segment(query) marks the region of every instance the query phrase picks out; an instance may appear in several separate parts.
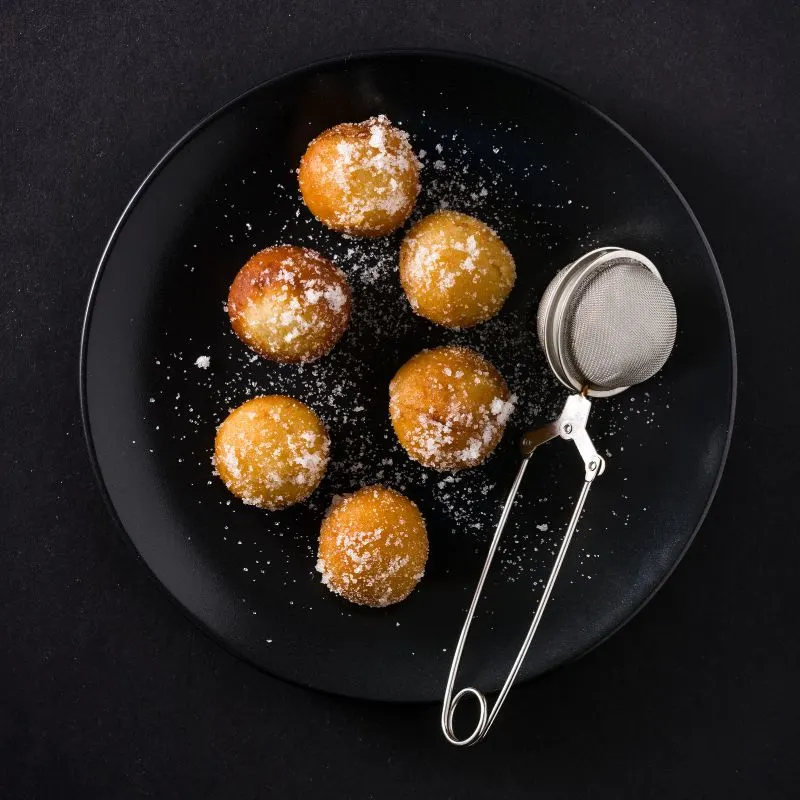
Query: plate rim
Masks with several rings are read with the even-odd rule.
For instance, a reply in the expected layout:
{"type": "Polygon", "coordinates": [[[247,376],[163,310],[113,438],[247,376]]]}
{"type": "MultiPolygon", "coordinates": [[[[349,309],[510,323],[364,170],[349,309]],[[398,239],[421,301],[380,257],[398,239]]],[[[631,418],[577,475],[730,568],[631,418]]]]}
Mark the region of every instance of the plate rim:
{"type": "Polygon", "coordinates": [[[700,515],[684,546],[648,595],[620,622],[582,652],[530,678],[518,681],[517,686],[533,681],[564,665],[573,663],[595,650],[632,621],[655,597],[682,561],[704,523],[715,498],[727,463],[734,429],[738,386],[738,360],[731,308],[718,263],[705,232],[684,195],[658,161],[632,134],[586,99],[555,82],[519,66],[476,54],[438,48],[390,48],[349,52],[303,64],[259,82],[224,103],[194,125],[165,152],[139,184],[124,207],[107,240],[92,278],[81,328],[78,373],[81,425],[94,477],[105,505],[113,521],[118,536],[144,567],[149,578],[180,612],[217,645],[263,674],[295,686],[333,696],[363,701],[396,704],[439,704],[439,700],[414,700],[370,697],[318,687],[272,671],[234,648],[184,605],[159,579],[141,554],[121,521],[108,491],[96,454],[89,416],[86,382],[88,340],[98,291],[108,259],[120,231],[145,191],[174,155],[202,129],[253,93],[283,80],[331,66],[398,56],[446,59],[465,62],[502,71],[545,86],[583,106],[609,124],[637,148],[658,172],[680,201],[699,235],[712,266],[727,322],[731,370],[730,401],[725,440],[716,474],[700,515]]]}

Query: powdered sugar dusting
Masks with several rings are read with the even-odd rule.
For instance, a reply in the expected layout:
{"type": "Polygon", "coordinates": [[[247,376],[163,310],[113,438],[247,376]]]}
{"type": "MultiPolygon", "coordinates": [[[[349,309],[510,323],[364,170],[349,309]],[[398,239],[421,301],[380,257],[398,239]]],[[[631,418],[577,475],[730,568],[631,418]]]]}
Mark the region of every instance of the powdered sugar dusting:
{"type": "MultiPolygon", "coordinates": [[[[407,227],[436,209],[453,208],[476,217],[497,231],[518,262],[518,283],[499,315],[473,329],[450,332],[411,314],[398,280],[398,251],[403,232],[381,239],[356,239],[335,234],[314,219],[294,192],[289,163],[282,173],[233,176],[231,198],[239,180],[258,183],[257,202],[241,208],[223,193],[214,199],[220,223],[208,230],[208,241],[187,242],[180,292],[190,290],[202,297],[220,270],[226,270],[228,283],[249,255],[281,241],[311,247],[334,261],[354,288],[350,329],[328,356],[304,365],[276,365],[253,354],[234,336],[222,307],[222,289],[211,305],[199,304],[195,324],[187,328],[166,325],[158,356],[152,358],[153,383],[147,387],[142,409],[152,424],[153,459],[164,459],[160,444],[179,445],[181,461],[170,466],[202,505],[222,508],[226,526],[193,533],[224,541],[246,584],[280,584],[296,609],[330,601],[287,579],[279,560],[265,561],[264,540],[269,537],[288,559],[305,559],[310,587],[317,583],[315,527],[332,500],[365,484],[384,482],[416,499],[429,523],[434,551],[460,550],[467,540],[479,564],[518,462],[517,447],[521,432],[557,416],[567,393],[551,375],[535,340],[535,315],[539,297],[552,275],[578,252],[603,243],[578,184],[564,182],[556,166],[541,160],[537,140],[519,140],[526,149],[525,169],[513,168],[505,129],[485,130],[488,140],[506,138],[498,153],[450,138],[452,132],[434,128],[424,119],[405,120],[422,165],[420,198],[407,227]],[[513,409],[492,402],[488,411],[509,424],[502,443],[483,465],[451,474],[432,471],[409,459],[396,440],[388,416],[388,384],[396,369],[420,349],[454,343],[465,344],[483,355],[501,372],[513,395],[513,409]],[[296,511],[269,513],[242,508],[208,472],[213,430],[231,407],[264,392],[288,394],[308,403],[331,429],[332,445],[326,479],[300,510],[303,526],[287,522],[296,511]],[[247,514],[257,514],[258,537],[247,538],[233,533],[247,514]],[[565,242],[561,218],[582,221],[584,233],[565,242]],[[229,256],[205,267],[196,257],[206,246],[229,256]],[[197,365],[197,352],[206,353],[213,370],[197,365]]],[[[545,578],[568,515],[577,464],[568,444],[553,443],[530,470],[496,561],[502,580],[537,585],[545,578]]],[[[642,429],[658,436],[658,415],[648,393],[639,389],[593,405],[592,437],[613,470],[625,470],[624,450],[635,446],[642,429]]],[[[582,524],[581,533],[594,538],[575,541],[581,567],[575,581],[597,575],[597,560],[606,554],[600,533],[582,524]]],[[[613,525],[624,529],[636,523],[638,510],[628,497],[615,498],[613,525]]],[[[317,305],[336,306],[336,297],[317,296],[318,287],[308,287],[317,305]]],[[[664,396],[657,377],[647,388],[664,396]]],[[[449,567],[441,566],[425,580],[431,581],[449,567]]]]}
{"type": "Polygon", "coordinates": [[[330,508],[322,525],[316,570],[321,574],[324,585],[355,603],[381,607],[401,601],[414,589],[423,575],[428,553],[428,542],[424,524],[415,505],[397,493],[380,486],[369,486],[336,501],[330,508]]]}
{"type": "Polygon", "coordinates": [[[257,352],[284,360],[311,361],[324,355],[334,346],[346,327],[349,314],[349,291],[345,276],[314,250],[292,247],[266,248],[254,256],[237,276],[229,297],[228,308],[232,323],[242,339],[257,352]],[[281,259],[277,269],[275,259],[281,259]]]}
{"type": "MultiPolygon", "coordinates": [[[[406,132],[393,127],[391,121],[383,114],[358,123],[342,125],[354,138],[336,142],[337,157],[330,166],[328,178],[334,183],[342,204],[333,214],[335,225],[345,230],[370,230],[375,212],[381,212],[391,218],[399,214],[407,214],[419,189],[417,177],[419,162],[411,146],[406,132]]],[[[322,133],[321,138],[333,135],[336,129],[322,133]]]]}

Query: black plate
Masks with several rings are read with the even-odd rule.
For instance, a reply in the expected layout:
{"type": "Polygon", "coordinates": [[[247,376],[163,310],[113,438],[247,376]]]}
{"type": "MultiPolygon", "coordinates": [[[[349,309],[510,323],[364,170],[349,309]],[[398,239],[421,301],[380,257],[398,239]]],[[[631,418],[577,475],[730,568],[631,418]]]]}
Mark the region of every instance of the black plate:
{"type": "MultiPolygon", "coordinates": [[[[82,348],[81,388],[87,439],[109,502],[135,548],[167,591],[203,626],[231,650],[269,672],[304,685],[351,696],[425,702],[440,698],[454,644],[502,500],[516,466],[520,432],[557,413],[566,393],[550,375],[535,342],[535,311],[540,294],[556,270],[598,243],[631,247],[653,258],[675,296],[680,323],[676,351],[659,377],[614,399],[596,401],[589,429],[609,468],[596,485],[536,643],[519,676],[522,681],[584,653],[619,628],[652,596],[683,554],[708,509],[726,456],[734,402],[735,359],[729,310],[714,258],[692,212],[661,169],[626,133],[590,106],[552,84],[495,63],[442,54],[399,53],[365,56],[319,64],[265,83],[225,106],[182,139],[148,176],[122,216],[103,255],[89,299],[82,348]],[[500,317],[472,332],[454,334],[412,316],[399,289],[395,261],[400,236],[369,244],[336,236],[310,217],[298,197],[293,171],[308,140],[329,125],[383,113],[404,126],[426,155],[418,217],[444,202],[483,218],[499,230],[518,262],[518,284],[500,317]],[[397,367],[422,347],[453,341],[469,342],[493,360],[520,398],[501,447],[485,465],[449,481],[410,462],[396,445],[387,420],[387,382],[397,367]],[[357,307],[351,329],[333,354],[313,367],[280,367],[255,359],[231,334],[223,306],[230,280],[252,252],[277,242],[308,244],[336,258],[351,278],[357,307]],[[332,495],[380,478],[415,498],[428,519],[432,553],[425,579],[408,601],[387,610],[352,607],[326,591],[314,569],[318,523],[332,495]],[[215,427],[230,408],[256,392],[287,392],[309,402],[331,426],[335,462],[311,504],[271,514],[240,505],[211,474],[210,457],[215,427]],[[201,354],[212,360],[206,371],[194,364],[201,354]]],[[[567,442],[555,442],[532,465],[470,643],[462,678],[490,691],[499,686],[526,628],[582,475],[578,457],[567,442]]]]}

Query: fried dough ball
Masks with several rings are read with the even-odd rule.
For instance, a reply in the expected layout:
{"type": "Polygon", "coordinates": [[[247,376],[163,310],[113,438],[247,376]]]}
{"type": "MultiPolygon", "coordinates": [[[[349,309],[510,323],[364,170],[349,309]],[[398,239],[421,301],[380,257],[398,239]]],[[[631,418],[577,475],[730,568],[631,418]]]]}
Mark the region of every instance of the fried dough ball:
{"type": "Polygon", "coordinates": [[[391,421],[398,439],[411,458],[433,469],[453,471],[478,465],[492,452],[500,440],[516,400],[498,371],[475,351],[461,346],[447,346],[420,352],[403,365],[394,376],[389,387],[391,421]]]}
{"type": "Polygon", "coordinates": [[[348,495],[332,506],[322,523],[316,569],[322,574],[322,581],[330,589],[353,603],[375,607],[382,607],[402,601],[411,593],[423,576],[428,554],[428,541],[424,519],[415,504],[397,491],[380,485],[366,487],[348,495]]]}
{"type": "Polygon", "coordinates": [[[237,274],[229,290],[227,308],[232,327],[237,336],[254,351],[267,358],[282,362],[297,362],[310,361],[328,353],[340,339],[348,326],[352,305],[350,288],[343,273],[329,261],[313,250],[296,246],[282,245],[265,249],[254,255],[237,274]]]}
{"type": "Polygon", "coordinates": [[[302,158],[298,172],[299,185],[305,203],[313,215],[327,226],[337,231],[357,236],[374,237],[389,234],[403,224],[413,210],[419,191],[419,162],[411,146],[407,133],[393,126],[382,114],[359,123],[343,123],[326,130],[310,143],[302,158]]]}
{"type": "Polygon", "coordinates": [[[330,442],[326,428],[314,411],[298,400],[283,395],[269,395],[250,399],[230,413],[217,430],[213,460],[216,470],[229,490],[247,504],[271,510],[281,509],[304,500],[316,489],[324,476],[328,462],[330,442]]]}
{"type": "Polygon", "coordinates": [[[415,313],[436,323],[451,328],[467,328],[488,320],[500,311],[515,283],[516,275],[514,259],[498,235],[478,219],[456,211],[438,211],[422,219],[411,228],[401,245],[400,276],[402,286],[415,313]]]}

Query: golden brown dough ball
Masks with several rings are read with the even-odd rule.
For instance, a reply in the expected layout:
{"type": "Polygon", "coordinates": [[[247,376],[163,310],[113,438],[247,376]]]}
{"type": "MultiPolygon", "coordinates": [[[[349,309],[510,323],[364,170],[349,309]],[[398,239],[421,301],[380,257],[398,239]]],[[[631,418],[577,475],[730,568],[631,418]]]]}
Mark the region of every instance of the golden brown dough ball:
{"type": "Polygon", "coordinates": [[[418,314],[438,324],[451,328],[466,328],[488,320],[501,309],[515,283],[516,273],[513,257],[498,235],[489,227],[473,217],[454,211],[439,211],[422,219],[411,228],[401,245],[400,264],[401,283],[413,310],[418,314]]]}
{"type": "Polygon", "coordinates": [[[356,604],[381,607],[402,601],[411,593],[423,576],[428,554],[428,541],[424,519],[415,504],[397,491],[380,485],[366,487],[348,495],[332,506],[321,526],[317,568],[329,589],[356,604]]]}
{"type": "Polygon", "coordinates": [[[281,509],[306,499],[317,487],[324,476],[328,461],[330,442],[326,428],[315,412],[299,400],[280,395],[254,397],[232,411],[217,430],[213,460],[216,470],[230,491],[245,503],[271,510],[281,509]]]}
{"type": "Polygon", "coordinates": [[[296,246],[282,245],[265,249],[254,255],[237,274],[229,290],[227,308],[232,327],[237,336],[254,351],[265,357],[282,362],[310,361],[328,353],[339,340],[348,326],[351,310],[351,292],[344,274],[329,261],[313,250],[296,246]]]}
{"type": "Polygon", "coordinates": [[[372,237],[386,235],[401,226],[413,210],[419,191],[419,162],[410,144],[408,134],[392,125],[382,114],[359,123],[343,123],[326,130],[310,143],[302,158],[298,172],[299,185],[305,203],[313,215],[330,228],[351,235],[372,237]]]}
{"type": "Polygon", "coordinates": [[[453,471],[479,464],[492,452],[500,440],[516,400],[498,371],[475,351],[462,346],[447,346],[419,352],[400,368],[390,383],[390,417],[397,437],[410,457],[428,467],[453,471]]]}

